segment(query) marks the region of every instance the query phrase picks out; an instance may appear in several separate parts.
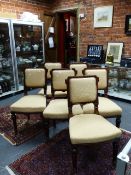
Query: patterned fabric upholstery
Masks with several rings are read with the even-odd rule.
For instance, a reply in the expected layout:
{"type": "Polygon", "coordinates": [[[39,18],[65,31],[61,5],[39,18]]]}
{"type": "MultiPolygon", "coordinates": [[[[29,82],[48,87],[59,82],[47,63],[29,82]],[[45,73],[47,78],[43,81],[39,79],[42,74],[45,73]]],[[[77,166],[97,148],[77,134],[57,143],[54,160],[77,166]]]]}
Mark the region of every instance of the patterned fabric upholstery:
{"type": "Polygon", "coordinates": [[[46,82],[45,81],[45,69],[26,69],[25,72],[25,85],[28,87],[43,87],[44,86],[46,82]]]}
{"type": "Polygon", "coordinates": [[[67,86],[65,80],[70,76],[74,76],[75,74],[74,70],[70,70],[67,69],[63,70],[54,70],[52,73],[52,81],[53,89],[58,90],[62,89],[60,90],[66,90],[67,88],[67,86]]]}
{"type": "MultiPolygon", "coordinates": [[[[55,91],[55,97],[64,97],[65,96],[66,97],[67,96],[67,92],[65,91],[55,91]]],[[[47,88],[47,92],[46,93],[47,97],[52,97],[51,89],[51,85],[48,85],[47,88]]],[[[44,91],[42,88],[38,93],[38,94],[43,95],[44,95],[44,91]]]]}
{"type": "Polygon", "coordinates": [[[62,67],[61,63],[56,62],[58,63],[54,63],[48,62],[50,63],[45,63],[44,65],[47,70],[48,70],[47,75],[47,79],[50,79],[51,78],[51,74],[50,73],[52,69],[58,69],[62,68],[62,67]]]}
{"type": "Polygon", "coordinates": [[[87,69],[87,65],[83,63],[80,64],[79,62],[78,64],[76,63],[74,64],[70,64],[69,67],[71,69],[75,69],[77,72],[77,76],[83,76],[82,70],[83,71],[86,67],[87,69]]]}
{"type": "Polygon", "coordinates": [[[77,115],[70,118],[69,123],[69,132],[72,145],[73,144],[80,144],[95,143],[102,142],[115,139],[120,137],[122,132],[121,131],[121,130],[116,127],[101,116],[100,115],[92,114],[80,114],[82,115],[77,115]]]}
{"type": "Polygon", "coordinates": [[[29,95],[25,96],[21,98],[10,106],[11,111],[16,112],[20,112],[24,113],[29,112],[29,113],[38,112],[43,112],[44,108],[45,110],[46,104],[46,98],[45,98],[41,95],[29,95]]]}
{"type": "Polygon", "coordinates": [[[75,103],[80,102],[78,103],[84,102],[88,102],[96,100],[97,96],[97,92],[96,79],[94,77],[86,78],[84,77],[80,79],[76,78],[74,78],[70,80],[70,99],[72,103],[75,103]]]}
{"type": "Polygon", "coordinates": [[[93,75],[95,75],[99,77],[98,89],[104,89],[108,86],[107,83],[107,70],[105,69],[86,69],[85,71],[85,75],[90,75],[88,76],[93,75]]]}
{"type": "MultiPolygon", "coordinates": [[[[115,103],[111,100],[107,98],[103,97],[98,97],[99,104],[98,107],[99,114],[103,116],[109,118],[107,117],[117,116],[115,117],[120,117],[121,113],[122,113],[122,109],[115,103]]],[[[83,106],[83,112],[88,114],[89,113],[94,113],[94,105],[92,104],[87,104],[83,106]]]]}

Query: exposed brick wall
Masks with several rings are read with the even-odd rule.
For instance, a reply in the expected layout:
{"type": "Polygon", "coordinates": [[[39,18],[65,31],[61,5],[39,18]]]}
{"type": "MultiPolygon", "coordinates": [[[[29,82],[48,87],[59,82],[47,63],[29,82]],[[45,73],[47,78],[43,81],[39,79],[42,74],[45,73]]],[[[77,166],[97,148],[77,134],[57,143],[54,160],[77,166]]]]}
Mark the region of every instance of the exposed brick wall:
{"type": "Polygon", "coordinates": [[[49,7],[49,3],[48,5],[47,0],[44,2],[41,1],[43,0],[0,0],[0,12],[5,13],[15,13],[18,19],[19,19],[21,14],[26,11],[33,13],[39,16],[40,17],[44,12],[45,11],[49,11],[52,9],[49,7]]]}
{"type": "Polygon", "coordinates": [[[105,50],[107,46],[107,42],[111,41],[114,42],[124,42],[123,56],[127,57],[131,56],[131,36],[127,36],[124,31],[125,25],[125,17],[127,14],[131,14],[131,0],[54,0],[51,6],[50,4],[51,0],[1,0],[0,3],[0,12],[4,12],[15,13],[19,19],[21,13],[22,14],[24,11],[28,11],[36,14],[40,16],[40,15],[44,13],[44,11],[50,11],[52,6],[53,11],[55,9],[64,8],[68,8],[75,5],[82,4],[85,8],[82,7],[80,10],[81,12],[85,10],[87,14],[87,16],[86,20],[80,21],[80,56],[86,56],[87,45],[90,44],[100,44],[104,45],[105,50]],[[93,26],[93,17],[94,7],[105,6],[107,5],[113,5],[114,9],[113,16],[113,26],[110,28],[100,28],[94,29],[93,26]]]}
{"type": "Polygon", "coordinates": [[[85,10],[87,14],[87,16],[86,20],[81,21],[80,24],[80,56],[86,56],[87,45],[90,44],[100,44],[104,45],[105,50],[107,46],[107,42],[111,41],[112,42],[124,42],[123,57],[131,57],[131,36],[127,36],[125,33],[125,17],[127,14],[131,14],[131,0],[82,0],[55,0],[53,7],[55,9],[63,8],[67,8],[77,4],[80,3],[86,8],[81,7],[80,12],[81,10],[81,12],[85,10]],[[108,5],[113,5],[113,24],[111,28],[100,28],[94,29],[93,24],[93,18],[94,8],[97,7],[103,6],[107,6],[108,5]]]}

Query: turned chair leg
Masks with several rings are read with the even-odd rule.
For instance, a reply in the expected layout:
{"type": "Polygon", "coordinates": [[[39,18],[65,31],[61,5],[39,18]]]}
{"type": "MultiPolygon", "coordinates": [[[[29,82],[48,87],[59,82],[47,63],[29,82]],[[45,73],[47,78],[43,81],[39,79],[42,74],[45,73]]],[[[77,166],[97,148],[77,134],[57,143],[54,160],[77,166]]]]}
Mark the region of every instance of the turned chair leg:
{"type": "Polygon", "coordinates": [[[29,122],[30,119],[30,114],[27,114],[27,118],[29,122]]]}
{"type": "Polygon", "coordinates": [[[53,127],[56,128],[56,122],[57,121],[53,120],[53,127]]]}
{"type": "Polygon", "coordinates": [[[72,159],[73,171],[73,175],[75,175],[77,172],[77,149],[75,145],[72,145],[72,159]]]}
{"type": "Polygon", "coordinates": [[[15,113],[11,113],[11,117],[13,122],[14,132],[16,136],[17,134],[17,128],[16,115],[15,113]]]}
{"type": "Polygon", "coordinates": [[[121,122],[121,116],[117,118],[116,119],[116,127],[118,127],[119,129],[121,122]]]}
{"type": "Polygon", "coordinates": [[[49,120],[46,120],[46,118],[44,123],[45,129],[45,134],[48,141],[49,138],[49,120]]]}
{"type": "Polygon", "coordinates": [[[113,166],[116,167],[117,157],[118,152],[119,144],[120,139],[118,139],[114,141],[113,144],[113,166]]]}

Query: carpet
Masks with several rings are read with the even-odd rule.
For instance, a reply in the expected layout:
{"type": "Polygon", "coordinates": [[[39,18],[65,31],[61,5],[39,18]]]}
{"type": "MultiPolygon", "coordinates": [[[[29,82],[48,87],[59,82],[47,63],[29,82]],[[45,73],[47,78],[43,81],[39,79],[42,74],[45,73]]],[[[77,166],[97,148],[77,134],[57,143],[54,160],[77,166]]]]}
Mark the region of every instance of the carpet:
{"type": "MultiPolygon", "coordinates": [[[[64,130],[58,134],[48,141],[47,143],[39,145],[39,146],[19,159],[12,163],[7,167],[8,171],[12,172],[16,175],[71,175],[72,166],[71,157],[71,147],[69,139],[68,130],[64,130]]],[[[94,161],[89,160],[88,155],[89,152],[88,147],[82,147],[79,149],[78,160],[78,174],[76,175],[116,175],[116,173],[112,165],[112,144],[110,143],[104,143],[106,144],[102,144],[99,146],[99,150],[97,153],[96,160],[94,161]]],[[[128,132],[123,132],[120,142],[119,150],[123,149],[122,148],[127,142],[131,137],[131,134],[127,133],[128,132]]]]}
{"type": "Polygon", "coordinates": [[[27,120],[27,116],[21,114],[21,115],[19,114],[17,118],[17,122],[18,132],[17,136],[14,135],[14,130],[12,121],[9,107],[4,107],[0,108],[0,135],[1,135],[8,141],[12,144],[15,145],[19,145],[25,142],[35,136],[41,132],[42,132],[42,122],[39,115],[37,114],[32,114],[29,121],[27,120]]]}

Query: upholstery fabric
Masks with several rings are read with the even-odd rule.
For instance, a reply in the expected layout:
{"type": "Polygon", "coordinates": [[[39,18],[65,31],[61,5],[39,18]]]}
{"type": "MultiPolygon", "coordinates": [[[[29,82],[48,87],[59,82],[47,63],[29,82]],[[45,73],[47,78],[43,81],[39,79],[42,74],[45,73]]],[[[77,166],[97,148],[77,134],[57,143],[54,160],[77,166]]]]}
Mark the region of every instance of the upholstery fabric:
{"type": "Polygon", "coordinates": [[[72,103],[75,103],[80,102],[78,103],[84,102],[88,102],[93,101],[97,98],[97,94],[96,79],[92,77],[88,78],[84,78],[84,77],[81,79],[76,79],[78,78],[72,79],[70,81],[70,99],[72,103]]]}
{"type": "MultiPolygon", "coordinates": [[[[105,117],[120,116],[122,112],[122,110],[118,105],[108,98],[104,97],[98,97],[99,104],[98,107],[99,114],[105,117]]],[[[87,105],[83,105],[83,109],[84,113],[94,113],[94,105],[92,104],[85,104],[87,105]]]]}
{"type": "Polygon", "coordinates": [[[42,95],[28,95],[26,96],[25,96],[21,98],[10,106],[11,111],[14,112],[25,112],[23,113],[30,112],[28,113],[37,112],[43,112],[44,108],[45,110],[46,104],[46,98],[42,95]]]}
{"type": "Polygon", "coordinates": [[[96,75],[98,78],[99,76],[98,89],[103,89],[107,87],[107,73],[106,69],[86,69],[85,71],[85,75],[96,75]]]}
{"type": "Polygon", "coordinates": [[[69,129],[70,137],[72,144],[76,144],[93,143],[103,142],[106,141],[111,140],[118,137],[118,139],[121,135],[122,131],[109,122],[104,118],[102,116],[94,114],[80,114],[82,115],[77,115],[70,118],[69,123],[69,129]]]}
{"type": "Polygon", "coordinates": [[[88,67],[87,66],[86,64],[70,64],[70,69],[75,69],[77,72],[77,76],[83,76],[82,70],[83,70],[88,67]]]}
{"type": "Polygon", "coordinates": [[[45,69],[26,69],[25,74],[26,79],[25,77],[25,83],[27,87],[41,87],[45,85],[45,69]]]}
{"type": "Polygon", "coordinates": [[[61,63],[45,63],[44,65],[47,70],[48,70],[47,73],[47,79],[50,79],[51,77],[50,71],[53,69],[58,69],[62,68],[62,67],[61,63]]]}
{"type": "MultiPolygon", "coordinates": [[[[67,91],[55,91],[55,97],[66,97],[67,95],[67,91]]],[[[47,94],[45,94],[49,97],[52,97],[51,89],[51,85],[48,85],[47,88],[47,94]]],[[[38,93],[38,94],[43,95],[44,95],[44,91],[42,88],[38,93]]]]}
{"type": "MultiPolygon", "coordinates": [[[[68,104],[67,99],[53,99],[55,100],[51,100],[47,107],[45,109],[43,113],[44,118],[57,119],[67,119],[68,117],[69,112],[68,109],[68,104]]],[[[81,105],[73,105],[72,110],[73,115],[77,115],[83,113],[83,111],[81,107],[79,106],[81,105]]]]}
{"type": "Polygon", "coordinates": [[[74,70],[61,70],[63,71],[57,70],[59,71],[56,70],[54,71],[53,72],[53,81],[52,79],[53,83],[53,88],[56,90],[61,90],[59,89],[66,90],[67,88],[67,86],[65,80],[70,76],[74,76],[75,74],[74,70]]]}
{"type": "Polygon", "coordinates": [[[57,119],[67,119],[68,117],[68,106],[67,99],[54,99],[56,100],[51,100],[49,104],[47,106],[43,113],[44,118],[57,119]]]}

